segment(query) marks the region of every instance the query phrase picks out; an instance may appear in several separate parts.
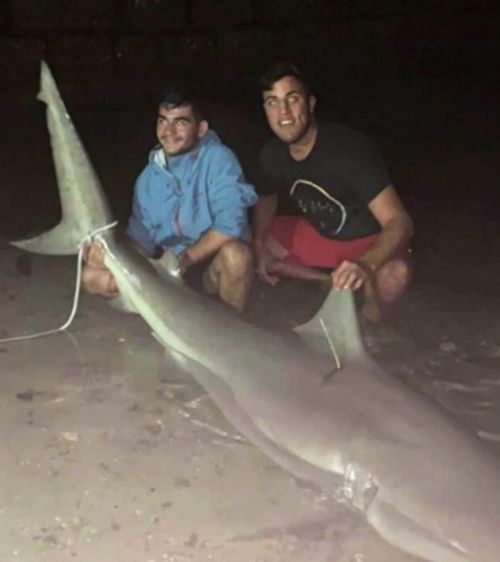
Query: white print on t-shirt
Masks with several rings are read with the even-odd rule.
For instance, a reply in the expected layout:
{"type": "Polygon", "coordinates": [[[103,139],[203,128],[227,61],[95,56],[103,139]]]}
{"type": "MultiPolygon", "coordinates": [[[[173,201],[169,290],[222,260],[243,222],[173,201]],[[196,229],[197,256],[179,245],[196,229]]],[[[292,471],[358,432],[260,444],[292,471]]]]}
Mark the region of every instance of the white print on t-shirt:
{"type": "Polygon", "coordinates": [[[347,216],[347,212],[343,204],[329,193],[325,189],[310,181],[301,179],[295,181],[290,190],[290,196],[293,196],[294,192],[299,185],[307,185],[315,190],[324,197],[327,199],[323,203],[321,200],[309,201],[306,202],[299,198],[295,199],[302,212],[306,214],[309,213],[316,214],[319,212],[331,211],[332,213],[336,211],[340,213],[339,225],[334,232],[335,235],[341,231],[345,223],[347,216]]]}

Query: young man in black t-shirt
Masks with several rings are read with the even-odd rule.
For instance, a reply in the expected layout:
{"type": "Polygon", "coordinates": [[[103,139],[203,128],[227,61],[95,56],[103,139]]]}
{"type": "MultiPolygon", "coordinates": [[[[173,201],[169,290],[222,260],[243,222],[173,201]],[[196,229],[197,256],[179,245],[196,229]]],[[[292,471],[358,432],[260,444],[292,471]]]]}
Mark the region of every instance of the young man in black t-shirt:
{"type": "Polygon", "coordinates": [[[363,315],[374,322],[381,318],[386,304],[396,300],[404,291],[410,278],[409,243],[413,233],[412,222],[390,181],[383,159],[372,142],[360,133],[339,125],[318,122],[314,116],[316,100],[297,68],[285,63],[278,63],[270,68],[262,80],[264,107],[269,125],[276,137],[264,146],[259,155],[257,188],[260,196],[254,211],[254,241],[258,275],[265,282],[275,285],[281,276],[313,280],[330,280],[335,290],[357,290],[364,286],[363,315]],[[286,215],[277,216],[277,208],[288,210],[286,215]],[[331,274],[324,273],[323,268],[333,269],[331,274]]]}

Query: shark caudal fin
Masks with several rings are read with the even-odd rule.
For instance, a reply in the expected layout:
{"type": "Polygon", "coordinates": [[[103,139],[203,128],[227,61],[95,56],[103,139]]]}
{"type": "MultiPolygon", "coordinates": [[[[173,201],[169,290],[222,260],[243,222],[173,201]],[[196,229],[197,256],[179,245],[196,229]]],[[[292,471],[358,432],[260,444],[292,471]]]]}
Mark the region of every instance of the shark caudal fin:
{"type": "Polygon", "coordinates": [[[342,367],[347,362],[365,360],[369,357],[364,346],[359,326],[353,294],[351,291],[338,291],[330,290],[322,306],[312,319],[294,329],[310,347],[320,352],[332,354],[342,367]]]}
{"type": "Polygon", "coordinates": [[[47,121],[62,210],[62,220],[56,227],[34,238],[11,242],[14,246],[36,253],[54,255],[68,255],[77,253],[80,242],[89,234],[111,222],[112,218],[102,187],[83,145],[61,98],[56,84],[48,65],[42,61],[41,67],[39,99],[47,104],[47,121]]]}

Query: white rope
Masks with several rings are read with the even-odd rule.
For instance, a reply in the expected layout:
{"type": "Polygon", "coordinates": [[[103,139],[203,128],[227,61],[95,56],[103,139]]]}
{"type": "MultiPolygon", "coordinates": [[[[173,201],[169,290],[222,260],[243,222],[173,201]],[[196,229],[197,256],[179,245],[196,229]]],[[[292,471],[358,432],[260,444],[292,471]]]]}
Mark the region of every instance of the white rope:
{"type": "Polygon", "coordinates": [[[334,359],[337,369],[340,370],[341,368],[341,363],[333,342],[322,318],[319,318],[319,322],[323,330],[327,340],[334,359]]]}
{"type": "MultiPolygon", "coordinates": [[[[84,247],[100,234],[115,227],[118,223],[118,221],[114,221],[114,222],[99,228],[83,238],[78,247],[79,249],[77,259],[77,270],[75,288],[73,299],[73,305],[68,319],[60,327],[46,331],[26,335],[0,339],[0,343],[5,343],[28,340],[54,334],[66,330],[71,324],[76,314],[78,307],[81,283],[82,261],[84,247]]],[[[99,236],[99,240],[105,245],[106,249],[109,249],[103,238],[99,236]]]]}

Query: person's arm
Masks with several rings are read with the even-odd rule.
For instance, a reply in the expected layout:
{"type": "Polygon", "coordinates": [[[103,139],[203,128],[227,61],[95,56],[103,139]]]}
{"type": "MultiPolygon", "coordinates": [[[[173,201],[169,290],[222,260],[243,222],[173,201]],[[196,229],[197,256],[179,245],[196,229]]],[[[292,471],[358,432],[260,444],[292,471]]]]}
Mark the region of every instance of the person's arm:
{"type": "Polygon", "coordinates": [[[270,195],[260,195],[257,203],[253,208],[252,212],[253,224],[253,243],[256,248],[263,245],[268,235],[269,229],[276,215],[278,197],[275,193],[270,195]]]}
{"type": "Polygon", "coordinates": [[[376,243],[355,262],[345,261],[332,273],[333,286],[336,290],[349,289],[357,290],[370,276],[374,276],[378,269],[391,259],[407,248],[414,231],[413,223],[402,203],[393,186],[389,185],[380,192],[369,204],[369,208],[381,227],[381,231],[376,243]]]}
{"type": "Polygon", "coordinates": [[[265,243],[268,236],[270,227],[276,215],[278,198],[276,194],[260,195],[257,203],[254,207],[252,216],[253,236],[253,244],[257,268],[257,275],[261,280],[275,286],[278,281],[278,277],[269,273],[269,267],[276,261],[267,248],[265,243]]]}
{"type": "Polygon", "coordinates": [[[179,256],[179,265],[182,273],[185,273],[188,267],[214,255],[221,249],[223,245],[234,238],[216,231],[210,230],[203,235],[198,241],[179,256]]]}
{"type": "Polygon", "coordinates": [[[404,207],[393,186],[388,186],[376,197],[370,202],[369,207],[373,215],[379,223],[382,229],[381,233],[377,241],[360,259],[361,262],[373,270],[378,270],[381,266],[403,250],[407,249],[414,232],[413,222],[404,207]]]}
{"type": "Polygon", "coordinates": [[[213,156],[207,180],[207,190],[212,220],[211,228],[196,242],[179,255],[180,270],[184,273],[189,266],[200,262],[214,255],[229,241],[243,238],[248,227],[247,208],[258,201],[253,186],[246,182],[239,162],[233,152],[228,147],[221,147],[213,156]]]}

